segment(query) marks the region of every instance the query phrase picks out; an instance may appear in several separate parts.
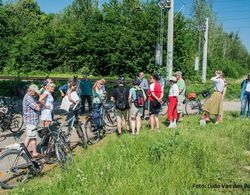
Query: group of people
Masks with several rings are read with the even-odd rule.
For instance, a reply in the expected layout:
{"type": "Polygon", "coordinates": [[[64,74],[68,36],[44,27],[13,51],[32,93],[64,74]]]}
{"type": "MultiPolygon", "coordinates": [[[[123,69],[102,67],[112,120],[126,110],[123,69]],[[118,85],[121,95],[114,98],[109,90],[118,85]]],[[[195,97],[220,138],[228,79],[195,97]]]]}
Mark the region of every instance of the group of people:
{"type": "MultiPolygon", "coordinates": [[[[125,125],[126,130],[132,130],[132,135],[138,135],[141,127],[141,120],[146,119],[149,115],[149,123],[152,131],[159,131],[160,126],[159,119],[159,115],[164,100],[164,89],[165,83],[163,78],[158,74],[151,74],[148,81],[144,76],[144,72],[140,72],[132,81],[132,87],[128,88],[125,84],[125,79],[123,76],[119,77],[117,84],[113,89],[111,95],[111,99],[116,107],[117,133],[120,137],[122,133],[122,129],[125,125]]],[[[36,150],[36,141],[37,133],[33,129],[40,125],[45,127],[51,124],[53,117],[55,84],[50,78],[43,82],[43,87],[39,90],[37,86],[33,84],[29,86],[27,93],[23,100],[23,116],[27,131],[27,136],[25,140],[25,146],[31,145],[34,157],[39,155],[36,150]]],[[[76,77],[69,79],[67,83],[59,88],[62,98],[61,108],[69,111],[72,107],[78,103],[82,104],[81,113],[85,113],[85,102],[88,101],[88,110],[100,108],[102,102],[107,99],[107,93],[105,89],[105,79],[97,80],[93,85],[85,73],[81,80],[76,77]],[[66,108],[63,101],[67,102],[66,108]]],[[[186,84],[182,76],[182,71],[177,71],[174,75],[169,78],[169,90],[167,95],[168,103],[167,119],[169,122],[168,128],[176,128],[178,122],[182,120],[183,111],[186,94],[186,84]]],[[[216,124],[221,122],[223,117],[223,100],[227,85],[221,71],[217,70],[211,80],[214,86],[214,92],[203,105],[203,109],[204,113],[201,120],[206,122],[210,121],[210,115],[216,115],[216,124]]],[[[250,117],[249,104],[250,106],[250,74],[248,78],[242,82],[241,101],[241,115],[242,117],[247,109],[250,117]]]]}
{"type": "MultiPolygon", "coordinates": [[[[139,133],[141,125],[141,119],[145,118],[148,113],[149,117],[149,121],[152,132],[153,130],[159,131],[160,126],[159,121],[159,115],[163,102],[165,81],[160,74],[154,74],[150,75],[149,82],[144,77],[144,73],[140,71],[139,77],[135,77],[132,82],[133,86],[129,89],[124,85],[125,81],[123,76],[118,79],[118,85],[114,88],[112,93],[111,100],[115,103],[117,111],[117,125],[118,135],[121,135],[122,131],[122,125],[125,124],[127,129],[132,129],[132,135],[140,134],[139,133]],[[126,121],[130,124],[130,128],[126,123],[126,121]]],[[[169,128],[176,128],[176,122],[182,120],[183,106],[184,101],[185,97],[186,86],[185,82],[182,77],[182,71],[177,71],[174,76],[169,78],[170,84],[170,88],[168,96],[168,100],[169,104],[167,117],[169,121],[169,128]]]]}

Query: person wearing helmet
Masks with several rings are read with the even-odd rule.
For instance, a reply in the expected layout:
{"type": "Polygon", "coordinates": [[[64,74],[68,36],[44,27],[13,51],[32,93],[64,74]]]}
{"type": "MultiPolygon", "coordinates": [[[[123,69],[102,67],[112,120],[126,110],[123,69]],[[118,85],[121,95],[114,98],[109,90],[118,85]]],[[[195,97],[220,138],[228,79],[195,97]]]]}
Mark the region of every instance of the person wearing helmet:
{"type": "Polygon", "coordinates": [[[179,93],[179,89],[177,84],[176,83],[177,80],[176,77],[171,76],[169,79],[171,87],[170,88],[168,98],[169,103],[168,108],[168,116],[169,124],[168,128],[176,128],[177,112],[177,106],[179,93]]]}
{"type": "Polygon", "coordinates": [[[117,125],[118,135],[119,137],[122,133],[122,127],[123,125],[126,126],[127,131],[128,129],[128,123],[127,125],[128,117],[128,112],[129,106],[128,102],[129,90],[124,86],[125,80],[125,79],[122,75],[118,80],[118,85],[113,89],[111,99],[115,104],[117,111],[117,125]]]}
{"type": "Polygon", "coordinates": [[[140,129],[141,125],[141,117],[143,113],[143,108],[146,100],[146,96],[144,90],[139,86],[140,84],[140,80],[139,78],[135,78],[133,81],[133,87],[129,90],[129,94],[130,112],[130,122],[132,131],[132,135],[139,134],[140,129]],[[136,134],[135,132],[136,129],[136,134]]]}

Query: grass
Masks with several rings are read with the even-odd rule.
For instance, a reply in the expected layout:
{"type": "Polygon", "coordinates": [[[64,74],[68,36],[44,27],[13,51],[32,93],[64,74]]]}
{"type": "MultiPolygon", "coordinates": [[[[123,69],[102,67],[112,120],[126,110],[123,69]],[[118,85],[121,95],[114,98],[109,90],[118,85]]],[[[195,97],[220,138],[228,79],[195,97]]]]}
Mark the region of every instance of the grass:
{"type": "Polygon", "coordinates": [[[245,184],[250,184],[250,172],[245,170],[244,167],[250,164],[250,157],[244,155],[244,150],[250,150],[250,131],[249,127],[250,123],[249,119],[239,119],[237,113],[227,113],[223,124],[217,125],[213,124],[209,124],[203,127],[199,126],[199,118],[195,116],[189,117],[185,117],[183,122],[179,124],[177,129],[167,129],[165,123],[165,119],[162,118],[160,133],[153,132],[149,132],[147,124],[144,122],[141,134],[137,137],[133,137],[128,134],[124,134],[120,139],[113,135],[109,135],[96,145],[90,147],[86,152],[77,147],[74,163],[66,169],[62,169],[56,168],[41,177],[34,178],[24,185],[10,192],[10,194],[117,194],[206,194],[239,193],[241,192],[250,193],[250,188],[246,189],[241,188],[245,184]]]}

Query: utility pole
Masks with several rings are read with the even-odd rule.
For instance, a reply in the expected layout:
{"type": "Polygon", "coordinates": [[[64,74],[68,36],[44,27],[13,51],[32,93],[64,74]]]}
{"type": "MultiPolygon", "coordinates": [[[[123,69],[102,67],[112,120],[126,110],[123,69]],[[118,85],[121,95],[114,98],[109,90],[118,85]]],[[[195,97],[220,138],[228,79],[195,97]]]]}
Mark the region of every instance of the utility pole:
{"type": "Polygon", "coordinates": [[[208,18],[206,18],[205,23],[204,41],[203,57],[202,75],[202,83],[205,83],[206,81],[207,65],[207,56],[208,40],[208,18]]]}
{"type": "Polygon", "coordinates": [[[167,51],[167,63],[166,67],[167,73],[166,77],[167,81],[172,75],[173,67],[173,36],[174,20],[174,0],[167,0],[168,8],[169,8],[168,13],[168,34],[167,51]]]}

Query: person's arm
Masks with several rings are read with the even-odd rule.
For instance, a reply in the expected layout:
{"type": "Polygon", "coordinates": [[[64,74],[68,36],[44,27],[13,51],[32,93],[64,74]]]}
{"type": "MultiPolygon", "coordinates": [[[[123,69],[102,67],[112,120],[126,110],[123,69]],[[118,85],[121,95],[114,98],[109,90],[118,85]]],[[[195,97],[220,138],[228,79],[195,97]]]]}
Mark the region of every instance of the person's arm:
{"type": "Polygon", "coordinates": [[[39,97],[39,101],[43,106],[44,104],[44,106],[46,109],[50,109],[50,106],[45,105],[45,99],[47,98],[48,94],[49,93],[45,93],[43,94],[39,97]]]}
{"type": "Polygon", "coordinates": [[[32,109],[36,111],[38,111],[42,108],[40,108],[40,104],[38,104],[33,100],[35,99],[29,98],[27,100],[27,106],[28,106],[32,109]]]}
{"type": "Polygon", "coordinates": [[[67,94],[65,93],[67,90],[67,84],[64,85],[59,88],[59,92],[60,91],[62,97],[63,97],[67,94]]]}

